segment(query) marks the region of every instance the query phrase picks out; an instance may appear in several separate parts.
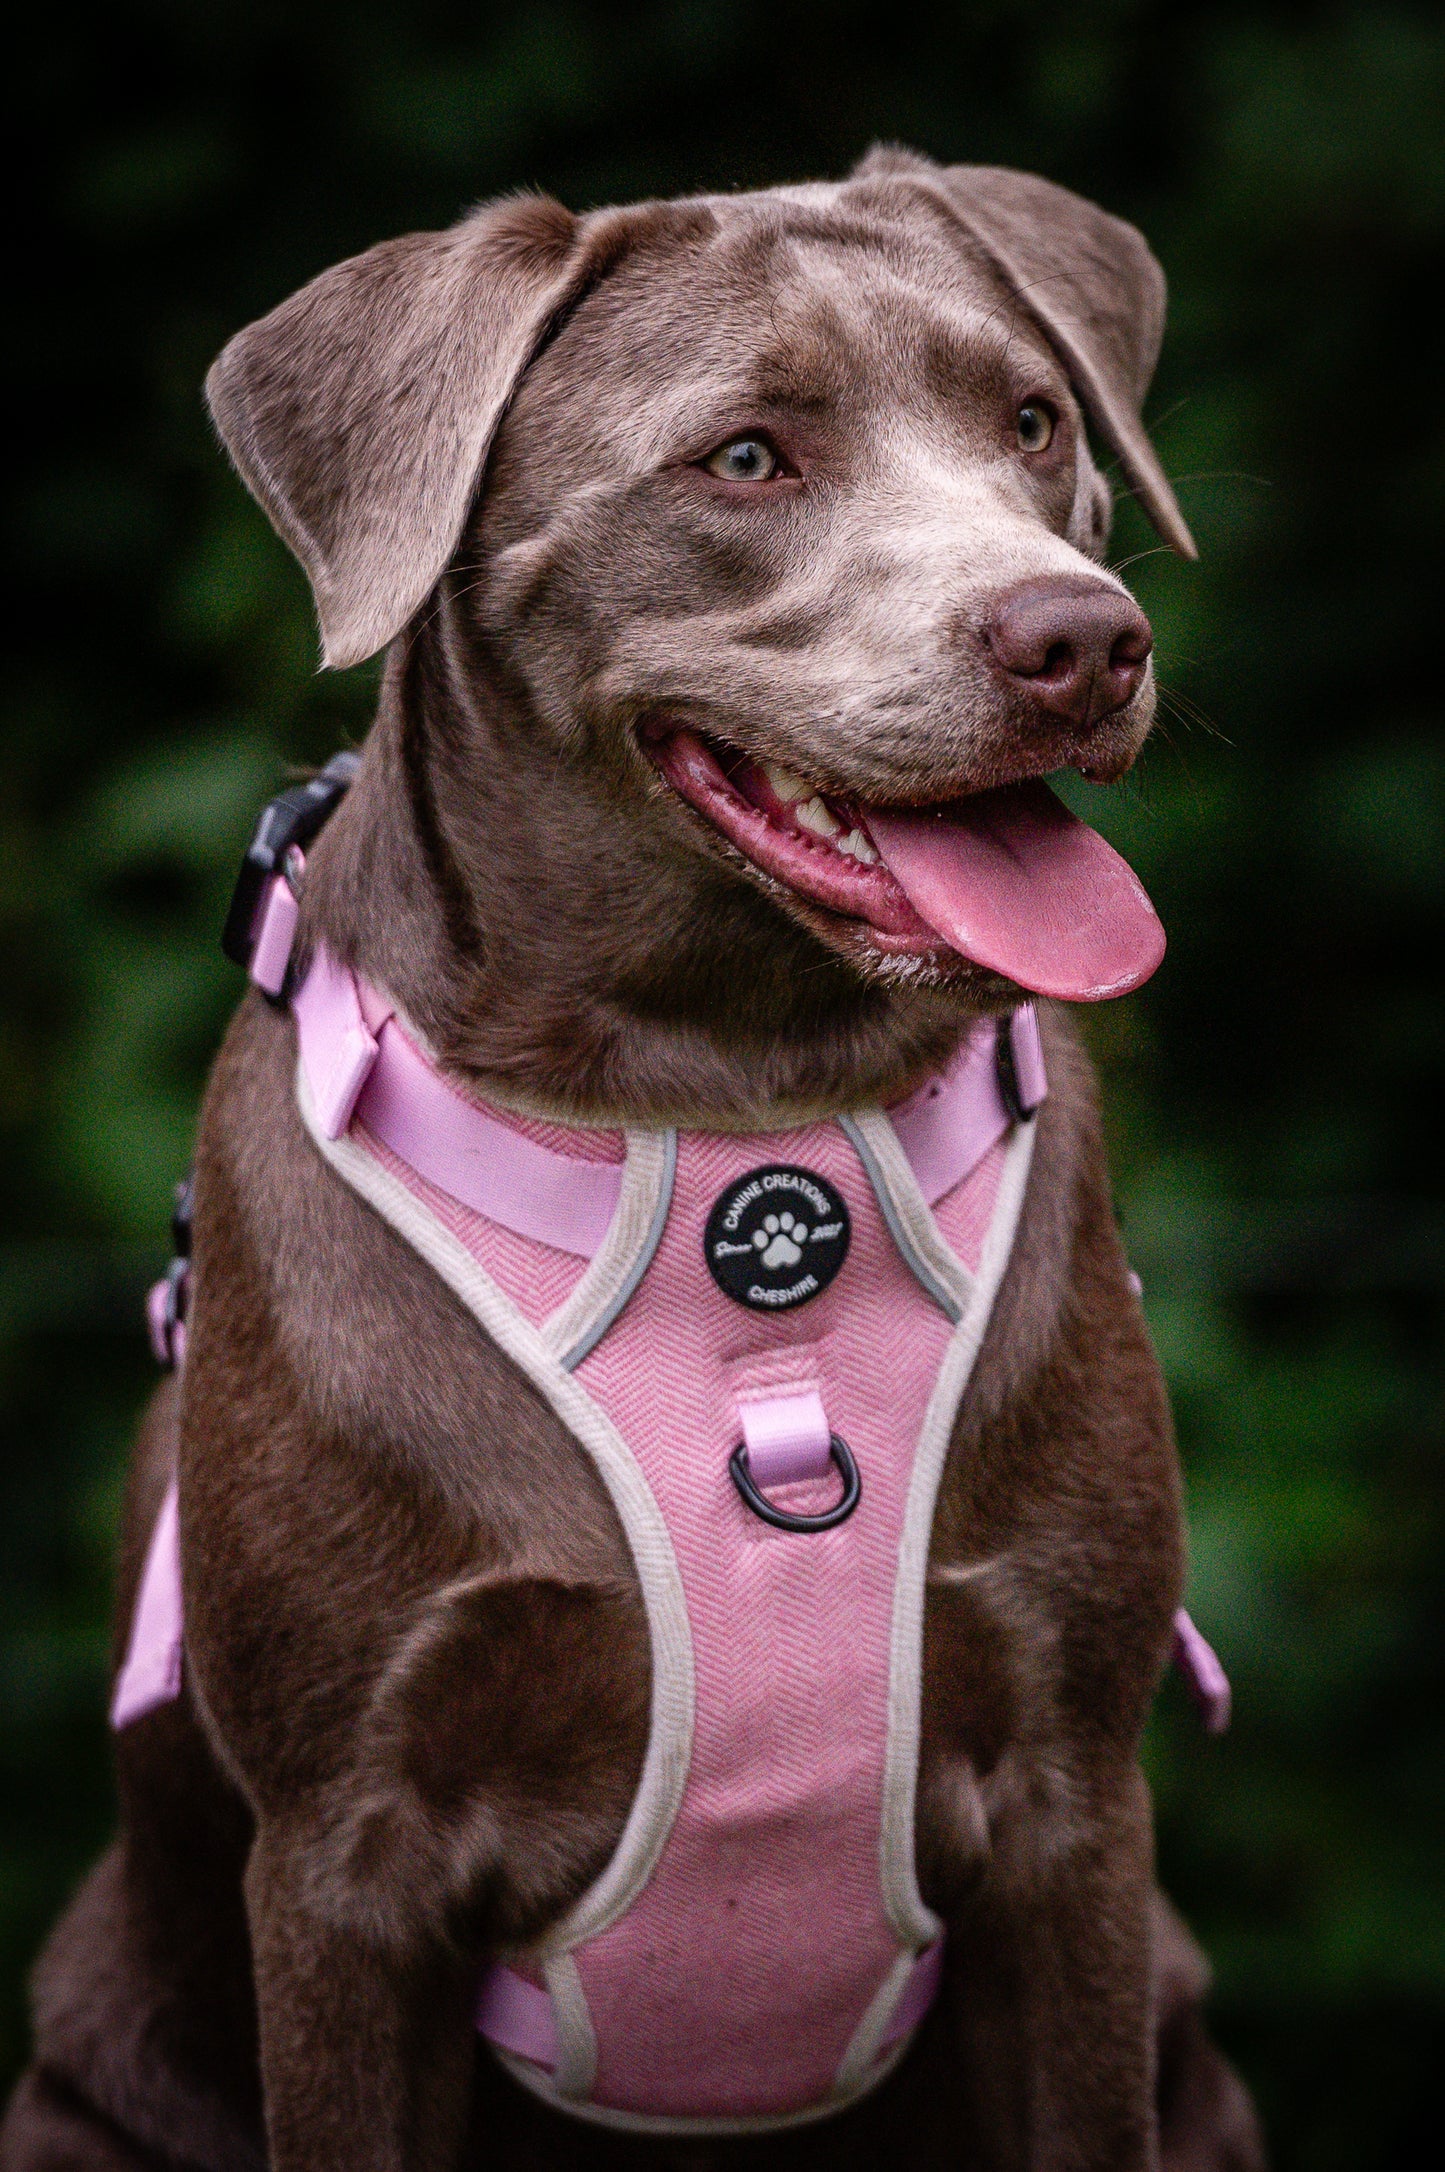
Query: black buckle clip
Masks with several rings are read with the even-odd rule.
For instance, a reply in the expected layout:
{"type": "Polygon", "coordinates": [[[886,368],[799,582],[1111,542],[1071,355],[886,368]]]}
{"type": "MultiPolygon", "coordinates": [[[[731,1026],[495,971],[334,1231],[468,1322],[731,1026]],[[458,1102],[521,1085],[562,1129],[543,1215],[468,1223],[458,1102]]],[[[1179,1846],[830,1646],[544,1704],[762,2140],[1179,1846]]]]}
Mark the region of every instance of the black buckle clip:
{"type": "Polygon", "coordinates": [[[856,1461],[843,1438],[834,1432],[830,1436],[830,1458],[843,1481],[843,1495],[832,1508],[816,1515],[795,1515],[775,1507],[758,1488],[751,1475],[745,1443],[739,1443],[729,1461],[729,1472],[746,1506],[762,1520],[782,1530],[798,1533],[816,1533],[836,1527],[848,1518],[857,1507],[861,1494],[861,1480],[856,1461]]]}
{"type": "Polygon", "coordinates": [[[317,776],[276,796],[265,806],[240,868],[221,937],[221,947],[227,958],[244,969],[249,968],[257,929],[257,914],[270,879],[283,873],[287,852],[308,845],[324,826],[352,783],[361,759],[356,751],[346,750],[333,756],[317,776]]]}
{"type": "Polygon", "coordinates": [[[190,1258],[194,1195],[194,1174],[190,1173],[176,1186],[171,1221],[173,1249],[177,1260],[187,1263],[190,1258]]]}
{"type": "Polygon", "coordinates": [[[153,1288],[147,1301],[147,1321],[156,1360],[173,1369],[178,1366],[184,1353],[190,1283],[191,1229],[194,1188],[194,1175],[189,1175],[176,1188],[171,1227],[174,1254],[161,1281],[153,1288]]]}

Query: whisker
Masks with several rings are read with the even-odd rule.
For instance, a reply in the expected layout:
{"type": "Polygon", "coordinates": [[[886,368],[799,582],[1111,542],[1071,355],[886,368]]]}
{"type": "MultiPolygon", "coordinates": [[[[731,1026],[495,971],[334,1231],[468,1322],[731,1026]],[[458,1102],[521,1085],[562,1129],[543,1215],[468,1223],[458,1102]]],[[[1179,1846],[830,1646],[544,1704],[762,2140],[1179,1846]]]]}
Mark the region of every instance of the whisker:
{"type": "Polygon", "coordinates": [[[1167,478],[1175,485],[1202,480],[1236,480],[1254,484],[1262,488],[1275,488],[1272,478],[1261,477],[1247,471],[1231,470],[1202,470],[1171,476],[1167,478]]]}
{"type": "Polygon", "coordinates": [[[1153,555],[1173,556],[1172,546],[1160,544],[1142,549],[1120,561],[1107,563],[1106,570],[1120,574],[1129,567],[1153,555]]]}
{"type": "Polygon", "coordinates": [[[1177,716],[1191,723],[1197,723],[1199,728],[1228,747],[1235,743],[1204,707],[1189,693],[1184,693],[1181,686],[1166,686],[1160,681],[1160,695],[1166,695],[1177,716]]]}
{"type": "Polygon", "coordinates": [[[1160,699],[1166,701],[1181,722],[1193,724],[1223,744],[1232,747],[1235,743],[1193,697],[1177,688],[1165,686],[1162,682],[1157,682],[1160,699]]]}
{"type": "MultiPolygon", "coordinates": [[[[1241,471],[1193,471],[1189,473],[1166,476],[1173,487],[1203,480],[1235,480],[1253,484],[1262,488],[1275,488],[1273,480],[1241,471]]],[[[1116,502],[1126,499],[1137,500],[1143,495],[1137,487],[1115,488],[1113,492],[1116,502]]]]}
{"type": "Polygon", "coordinates": [[[1149,419],[1145,425],[1151,436],[1158,434],[1176,415],[1192,404],[1193,394],[1183,394],[1172,405],[1156,417],[1149,419]]]}

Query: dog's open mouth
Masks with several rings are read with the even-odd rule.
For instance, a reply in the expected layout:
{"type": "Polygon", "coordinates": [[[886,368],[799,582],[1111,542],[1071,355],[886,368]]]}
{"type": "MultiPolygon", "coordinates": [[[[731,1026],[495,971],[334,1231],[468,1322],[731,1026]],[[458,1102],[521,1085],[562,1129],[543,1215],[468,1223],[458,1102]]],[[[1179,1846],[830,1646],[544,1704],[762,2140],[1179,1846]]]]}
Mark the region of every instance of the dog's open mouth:
{"type": "Polygon", "coordinates": [[[686,728],[661,728],[643,735],[647,754],[671,789],[759,868],[813,903],[860,925],[874,946],[887,954],[924,955],[948,948],[1031,992],[1073,1001],[1095,1001],[1126,993],[1147,979],[1162,959],[1166,939],[1154,909],[1132,869],[1099,834],[1068,811],[1040,778],[921,808],[875,805],[819,792],[802,777],[686,728]]]}

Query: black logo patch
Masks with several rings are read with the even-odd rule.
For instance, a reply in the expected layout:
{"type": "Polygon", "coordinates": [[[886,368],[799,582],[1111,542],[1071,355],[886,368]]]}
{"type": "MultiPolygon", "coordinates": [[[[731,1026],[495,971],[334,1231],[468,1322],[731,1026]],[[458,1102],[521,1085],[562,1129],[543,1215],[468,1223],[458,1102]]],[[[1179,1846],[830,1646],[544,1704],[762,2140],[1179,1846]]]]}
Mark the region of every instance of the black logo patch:
{"type": "Polygon", "coordinates": [[[847,1255],[851,1226],[845,1201],[826,1180],[805,1168],[775,1164],[750,1172],[722,1193],[709,1214],[704,1241],[706,1264],[719,1287],[733,1300],[759,1311],[782,1311],[804,1303],[821,1292],[835,1278],[847,1255]]]}

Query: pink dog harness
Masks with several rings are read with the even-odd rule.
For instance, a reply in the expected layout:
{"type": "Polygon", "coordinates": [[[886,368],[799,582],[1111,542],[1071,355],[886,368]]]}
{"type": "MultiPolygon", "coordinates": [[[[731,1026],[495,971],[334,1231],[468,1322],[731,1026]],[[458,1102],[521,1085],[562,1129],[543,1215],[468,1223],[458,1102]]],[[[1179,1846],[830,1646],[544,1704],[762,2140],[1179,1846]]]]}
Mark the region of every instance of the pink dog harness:
{"type": "MultiPolygon", "coordinates": [[[[1033,1133],[1004,1107],[989,1027],[947,1077],[889,1119],[877,1112],[756,1136],[575,1131],[484,1111],[444,1082],[388,1007],[323,956],[297,996],[302,1116],[326,1159],[424,1256],[553,1405],[609,1487],[641,1580],[652,1645],[652,1726],[639,1787],[619,1848],[601,1878],[536,1951],[506,1956],[482,1984],[478,2024],[519,2079],[556,2103],[614,2124],[723,2131],[819,2116],[860,2095],[898,2055],[937,1986],[940,1925],[918,1896],[912,1852],[924,1573],[937,1484],[956,1409],[1012,1242],[1033,1133]]],[[[1042,1094],[1036,1029],[1015,1036],[1031,1088],[1042,1094]]]]}
{"type": "MultiPolygon", "coordinates": [[[[323,1158],[427,1261],[540,1391],[593,1462],[617,1510],[642,1585],[652,1656],[650,1731],[640,1781],[617,1851],[595,1884],[535,1949],[502,1956],[481,1983],[476,2022],[515,2077],[555,2106],[601,2123],[663,2133],[749,2131],[819,2119],[863,2095],[895,2064],[938,1988],[943,1928],[919,1895],[913,1856],[925,1577],[934,1506],[952,1428],[1013,1243],[1045,1081],[1033,1011],[978,1028],[948,1073],[899,1106],[757,1135],[576,1129],[486,1108],[445,1080],[390,1005],[321,952],[296,996],[299,1110],[323,1158]]],[[[175,1489],[157,1520],[111,1717],[121,1727],[179,1691],[183,1659],[175,1489]]],[[[1198,1690],[1204,1661],[1180,1644],[1198,1690]]]]}

